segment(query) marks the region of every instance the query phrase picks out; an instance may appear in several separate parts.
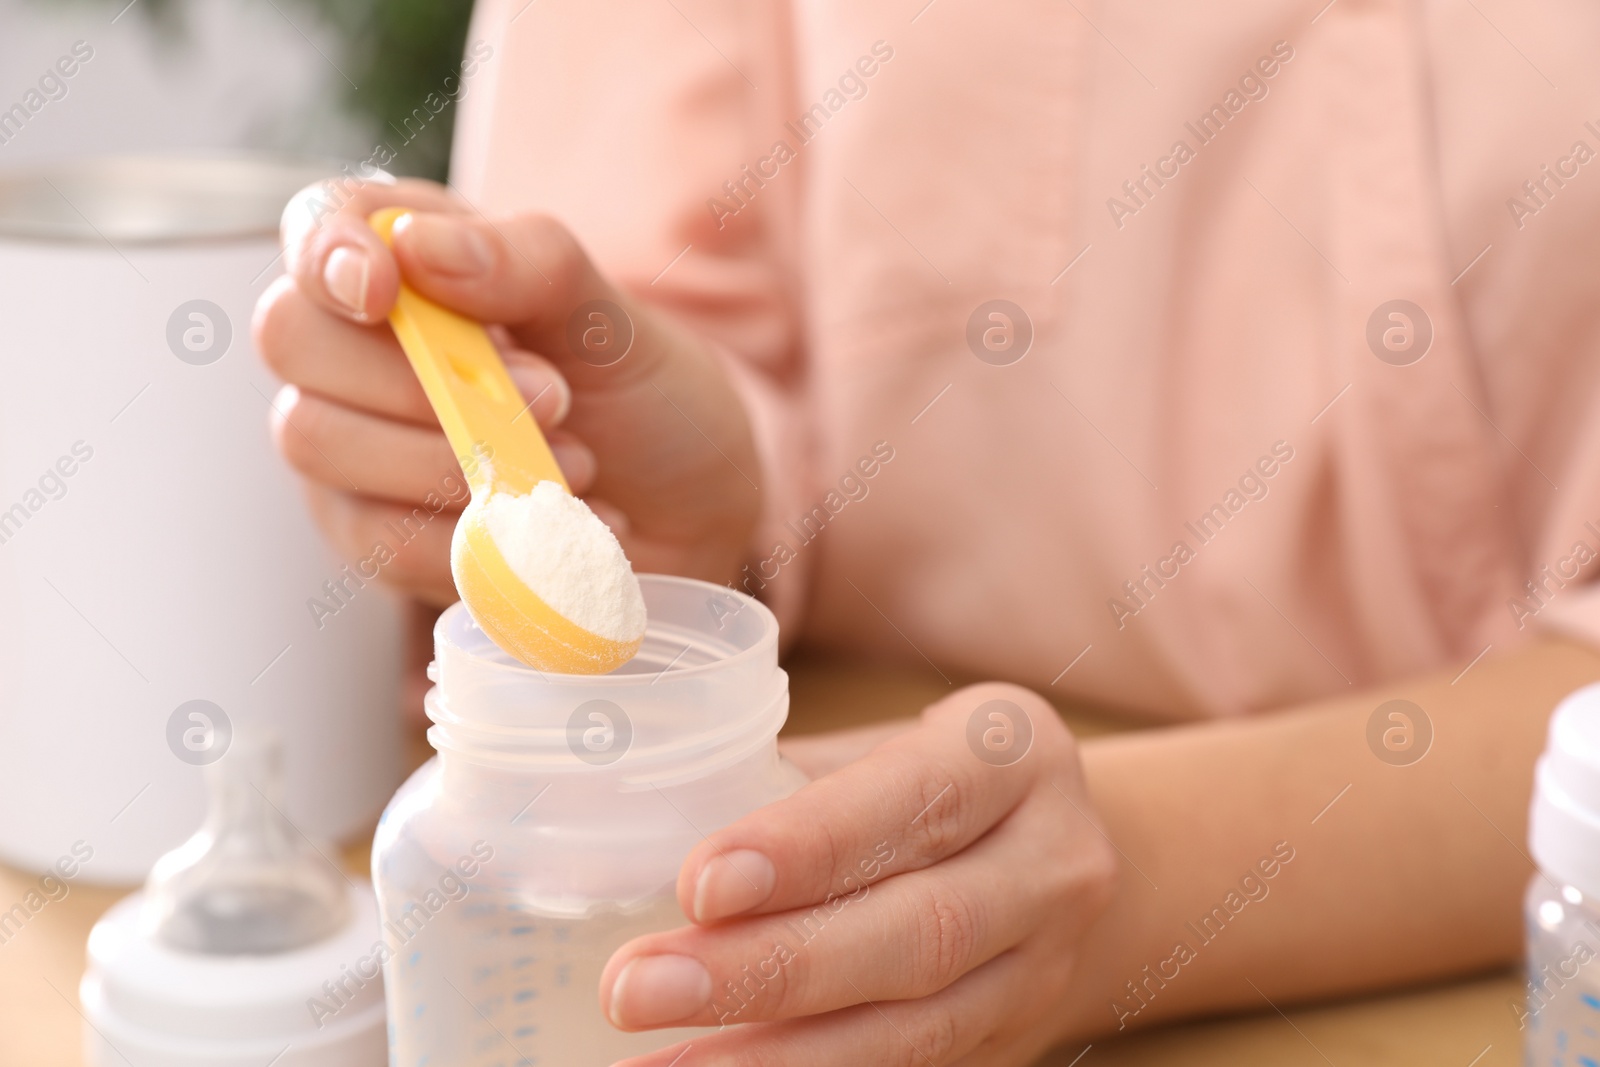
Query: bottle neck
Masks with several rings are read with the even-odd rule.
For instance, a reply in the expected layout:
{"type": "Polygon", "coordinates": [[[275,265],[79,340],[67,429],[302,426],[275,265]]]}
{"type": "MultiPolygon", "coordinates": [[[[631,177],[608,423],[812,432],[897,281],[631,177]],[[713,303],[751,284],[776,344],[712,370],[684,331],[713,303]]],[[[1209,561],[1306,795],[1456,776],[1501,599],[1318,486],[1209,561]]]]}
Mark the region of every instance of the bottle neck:
{"type": "Polygon", "coordinates": [[[788,710],[787,676],[777,664],[777,622],[768,610],[753,599],[709,583],[656,575],[639,576],[650,620],[638,653],[632,660],[604,676],[545,673],[516,662],[494,644],[459,604],[444,612],[435,628],[435,659],[428,672],[435,685],[425,699],[431,744],[450,759],[529,775],[580,776],[624,790],[702,778],[772,747],[788,710]]]}
{"type": "Polygon", "coordinates": [[[782,684],[761,705],[736,708],[723,721],[699,730],[670,731],[670,724],[641,723],[616,702],[597,698],[577,704],[564,725],[490,726],[455,713],[441,686],[435,686],[425,697],[426,712],[434,724],[426,735],[444,766],[469,774],[582,780],[589,789],[667,788],[675,784],[731,772],[745,764],[776,760],[776,739],[788,715],[786,677],[780,670],[782,684]]]}

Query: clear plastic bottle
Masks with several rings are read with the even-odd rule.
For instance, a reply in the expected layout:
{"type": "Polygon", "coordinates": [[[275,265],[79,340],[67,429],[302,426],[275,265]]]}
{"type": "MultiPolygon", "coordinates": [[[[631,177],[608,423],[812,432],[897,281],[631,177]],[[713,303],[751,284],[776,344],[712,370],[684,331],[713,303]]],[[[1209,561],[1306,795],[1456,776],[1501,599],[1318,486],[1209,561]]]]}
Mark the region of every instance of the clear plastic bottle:
{"type": "Polygon", "coordinates": [[[1539,867],[1524,897],[1527,939],[1527,983],[1524,1003],[1512,1006],[1524,1035],[1525,1063],[1530,1067],[1580,1067],[1600,1063],[1600,954],[1600,684],[1583,688],[1565,699],[1551,719],[1547,748],[1538,765],[1529,832],[1530,849],[1539,867]]]}
{"type": "Polygon", "coordinates": [[[434,686],[426,700],[436,755],[401,788],[384,813],[374,842],[373,871],[390,956],[384,968],[393,1066],[512,1067],[522,1064],[598,1067],[672,1043],[686,1032],[622,1033],[609,1026],[598,1005],[598,979],[607,959],[625,940],[685,923],[673,892],[681,861],[705,835],[792,791],[805,779],[777,755],[776,736],[788,712],[787,676],[777,665],[777,622],[764,606],[726,588],[690,579],[641,576],[650,622],[638,657],[604,676],[545,674],[517,663],[492,644],[459,603],[444,613],[435,629],[434,686]]]}

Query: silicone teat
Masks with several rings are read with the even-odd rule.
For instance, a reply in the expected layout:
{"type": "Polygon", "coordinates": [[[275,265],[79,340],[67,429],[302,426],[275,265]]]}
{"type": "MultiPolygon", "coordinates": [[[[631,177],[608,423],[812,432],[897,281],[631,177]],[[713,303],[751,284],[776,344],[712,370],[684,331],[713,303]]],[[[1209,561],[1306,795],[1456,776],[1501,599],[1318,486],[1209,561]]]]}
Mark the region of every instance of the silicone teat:
{"type": "Polygon", "coordinates": [[[305,947],[335,934],[348,919],[348,900],[341,873],[281,814],[281,746],[275,738],[252,740],[236,734],[226,755],[206,768],[211,804],[204,824],[189,840],[157,861],[145,889],[147,914],[157,940],[174,949],[210,955],[267,955],[305,947]]]}

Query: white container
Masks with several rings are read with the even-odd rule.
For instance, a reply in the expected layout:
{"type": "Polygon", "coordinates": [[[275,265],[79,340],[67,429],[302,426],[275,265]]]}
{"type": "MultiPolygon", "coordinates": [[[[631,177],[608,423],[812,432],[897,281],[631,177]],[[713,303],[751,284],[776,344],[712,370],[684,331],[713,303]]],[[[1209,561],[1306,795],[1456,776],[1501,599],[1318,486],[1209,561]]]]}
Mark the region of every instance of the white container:
{"type": "Polygon", "coordinates": [[[1532,877],[1525,898],[1527,941],[1527,997],[1518,1018],[1523,1034],[1527,1067],[1549,1067],[1600,1062],[1600,685],[1591,685],[1572,694],[1559,706],[1551,720],[1546,751],[1539,761],[1530,821],[1529,847],[1540,870],[1532,877]]]}
{"type": "Polygon", "coordinates": [[[179,741],[195,721],[182,714],[169,745],[169,721],[186,701],[210,701],[234,724],[270,720],[284,739],[289,770],[287,816],[313,836],[346,838],[373,818],[397,778],[398,632],[392,603],[370,584],[318,629],[307,604],[343,566],[311,525],[300,490],[269,442],[268,405],[278,386],[252,353],[249,325],[255,299],[280,269],[275,229],[284,201],[321,171],[248,159],[99,159],[39,169],[0,171],[0,353],[6,375],[0,396],[0,698],[0,862],[42,871],[80,842],[93,853],[78,877],[98,882],[135,883],[200,820],[204,797],[197,763],[226,742],[225,726],[188,735],[202,750],[188,751],[179,741]]]}
{"type": "Polygon", "coordinates": [[[492,644],[459,604],[445,612],[436,627],[429,737],[439,754],[405,784],[386,809],[373,846],[374,884],[394,955],[384,966],[394,1065],[431,1063],[473,1067],[523,1062],[598,1067],[670,1044],[690,1031],[621,1034],[602,1017],[597,982],[609,954],[632,937],[685,923],[672,891],[684,857],[705,835],[798,788],[804,777],[778,757],[775,738],[788,713],[787,675],[777,666],[777,622],[765,606],[723,587],[687,579],[647,575],[640,577],[650,620],[639,656],[615,672],[600,676],[544,674],[516,663],[492,644]]]}

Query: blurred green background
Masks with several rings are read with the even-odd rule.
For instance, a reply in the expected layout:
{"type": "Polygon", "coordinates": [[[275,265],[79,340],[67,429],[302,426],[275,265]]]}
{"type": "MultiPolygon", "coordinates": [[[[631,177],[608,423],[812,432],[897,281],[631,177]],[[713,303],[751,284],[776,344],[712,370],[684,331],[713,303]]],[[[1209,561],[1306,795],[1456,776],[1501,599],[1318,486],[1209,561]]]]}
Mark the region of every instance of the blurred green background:
{"type": "MultiPolygon", "coordinates": [[[[439,93],[446,76],[459,75],[473,0],[255,0],[272,5],[298,25],[309,15],[333,31],[341,42],[342,54],[329,57],[357,89],[341,79],[342,106],[359,118],[370,121],[374,136],[405,148],[385,169],[395,173],[443,180],[447,171],[456,106],[447,106],[413,136],[404,123],[431,93],[439,93]]],[[[186,46],[185,17],[193,5],[217,0],[138,0],[127,17],[137,14],[158,29],[167,47],[180,50],[186,46]]],[[[70,0],[119,11],[129,0],[70,0]]]]}

